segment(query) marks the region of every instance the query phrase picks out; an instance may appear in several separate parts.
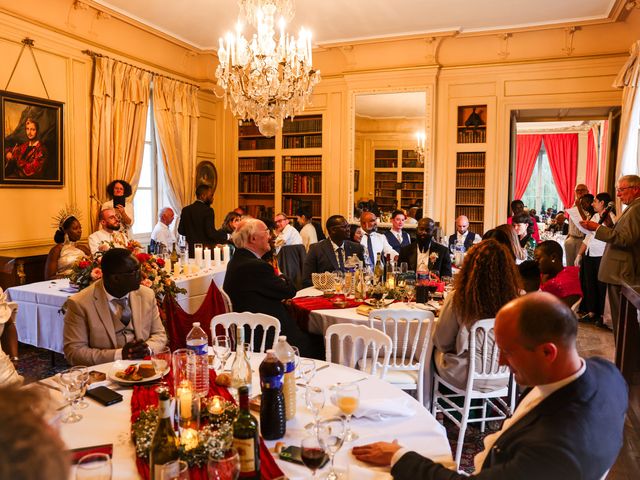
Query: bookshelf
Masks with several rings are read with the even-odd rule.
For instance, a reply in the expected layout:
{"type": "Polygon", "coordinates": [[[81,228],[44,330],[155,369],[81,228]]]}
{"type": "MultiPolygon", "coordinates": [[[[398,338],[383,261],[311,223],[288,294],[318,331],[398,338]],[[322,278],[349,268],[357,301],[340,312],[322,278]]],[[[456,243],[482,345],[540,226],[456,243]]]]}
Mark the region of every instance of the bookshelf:
{"type": "Polygon", "coordinates": [[[321,220],[322,210],[322,124],[322,115],[306,115],[285,120],[281,133],[273,138],[262,137],[253,121],[243,121],[238,126],[238,188],[239,206],[248,207],[248,213],[255,216],[266,216],[271,219],[279,210],[291,217],[295,216],[297,209],[303,207],[309,207],[315,220],[321,220]]]}
{"type": "Polygon", "coordinates": [[[406,210],[418,200],[422,200],[424,193],[424,167],[419,164],[416,152],[413,150],[398,148],[394,149],[374,149],[374,198],[380,210],[390,212],[399,207],[406,210]]]}
{"type": "Polygon", "coordinates": [[[461,215],[467,216],[469,220],[469,229],[481,235],[484,231],[485,176],[485,168],[486,152],[458,152],[456,155],[456,171],[455,214],[456,218],[461,215]]]}
{"type": "Polygon", "coordinates": [[[471,105],[467,106],[459,106],[457,118],[457,143],[463,144],[468,143],[486,143],[487,105],[471,105]]]}

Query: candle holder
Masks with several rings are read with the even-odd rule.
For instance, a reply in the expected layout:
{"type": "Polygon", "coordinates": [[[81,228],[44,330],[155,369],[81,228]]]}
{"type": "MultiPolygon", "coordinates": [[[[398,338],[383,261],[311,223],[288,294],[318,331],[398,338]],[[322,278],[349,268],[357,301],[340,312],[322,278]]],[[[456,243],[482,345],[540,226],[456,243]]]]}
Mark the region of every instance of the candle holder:
{"type": "Polygon", "coordinates": [[[172,371],[174,383],[174,392],[177,392],[178,387],[185,381],[190,383],[191,385],[195,385],[196,379],[196,357],[194,351],[184,348],[176,350],[172,353],[172,371]]]}
{"type": "Polygon", "coordinates": [[[238,409],[236,404],[220,396],[213,396],[207,400],[205,411],[202,416],[206,415],[209,421],[209,424],[215,427],[219,428],[225,425],[231,425],[237,416],[238,409]]]}
{"type": "Polygon", "coordinates": [[[177,408],[179,421],[180,444],[184,446],[185,450],[190,450],[198,446],[199,439],[198,432],[200,424],[200,399],[193,390],[193,384],[186,380],[182,380],[176,389],[177,408]]]}

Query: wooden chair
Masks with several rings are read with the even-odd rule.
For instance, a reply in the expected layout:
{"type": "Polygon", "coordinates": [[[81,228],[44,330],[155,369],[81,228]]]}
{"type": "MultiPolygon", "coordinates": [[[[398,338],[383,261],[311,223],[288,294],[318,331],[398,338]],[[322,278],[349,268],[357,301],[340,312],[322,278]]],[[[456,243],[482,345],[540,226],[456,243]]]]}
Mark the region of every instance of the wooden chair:
{"type": "Polygon", "coordinates": [[[245,334],[245,342],[249,344],[251,351],[255,351],[263,353],[269,348],[271,348],[280,335],[281,328],[280,321],[275,317],[262,313],[240,312],[230,312],[213,317],[211,321],[211,331],[215,332],[216,326],[221,325],[224,329],[227,335],[235,341],[237,328],[244,328],[249,331],[248,339],[245,334]],[[267,338],[269,335],[271,346],[267,348],[267,338]],[[254,343],[259,343],[259,349],[256,351],[254,343]],[[272,338],[268,333],[272,329],[274,333],[272,338]],[[257,327],[262,327],[262,331],[256,331],[257,327]]]}

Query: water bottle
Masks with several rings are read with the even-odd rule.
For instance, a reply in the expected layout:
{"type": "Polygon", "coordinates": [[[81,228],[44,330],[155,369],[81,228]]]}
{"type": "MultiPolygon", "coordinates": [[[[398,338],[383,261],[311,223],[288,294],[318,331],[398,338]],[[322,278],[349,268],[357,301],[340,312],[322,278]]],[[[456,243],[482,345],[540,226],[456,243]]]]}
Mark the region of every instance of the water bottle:
{"type": "Polygon", "coordinates": [[[294,351],[290,345],[286,340],[287,336],[279,336],[275,349],[276,354],[279,360],[284,366],[284,378],[283,391],[285,402],[285,406],[286,420],[290,420],[294,418],[296,413],[296,392],[295,369],[295,355],[294,351]]]}
{"type": "Polygon", "coordinates": [[[202,329],[199,322],[194,322],[192,328],[186,338],[186,342],[187,348],[191,349],[196,355],[196,384],[195,386],[196,394],[203,397],[208,394],[209,386],[208,359],[208,336],[202,329]]]}
{"type": "Polygon", "coordinates": [[[262,436],[266,440],[274,440],[282,438],[286,432],[285,402],[282,389],[283,385],[284,367],[277,357],[274,350],[267,350],[267,355],[260,365],[259,369],[261,388],[262,392],[260,410],[260,428],[262,436]]]}

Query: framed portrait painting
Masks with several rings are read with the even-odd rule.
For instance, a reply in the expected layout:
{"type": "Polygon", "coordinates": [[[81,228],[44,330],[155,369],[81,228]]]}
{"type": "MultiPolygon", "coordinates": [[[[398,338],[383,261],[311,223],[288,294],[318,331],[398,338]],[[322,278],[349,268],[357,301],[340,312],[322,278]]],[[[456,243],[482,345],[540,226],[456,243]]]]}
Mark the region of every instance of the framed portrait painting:
{"type": "Polygon", "coordinates": [[[64,183],[63,132],[63,103],[4,91],[0,91],[0,118],[2,122],[2,167],[0,171],[0,186],[51,187],[62,187],[64,183]]]}
{"type": "Polygon", "coordinates": [[[196,178],[195,185],[196,187],[202,184],[205,184],[211,186],[214,193],[217,187],[217,172],[216,168],[212,162],[204,160],[198,163],[196,167],[196,178]]]}

